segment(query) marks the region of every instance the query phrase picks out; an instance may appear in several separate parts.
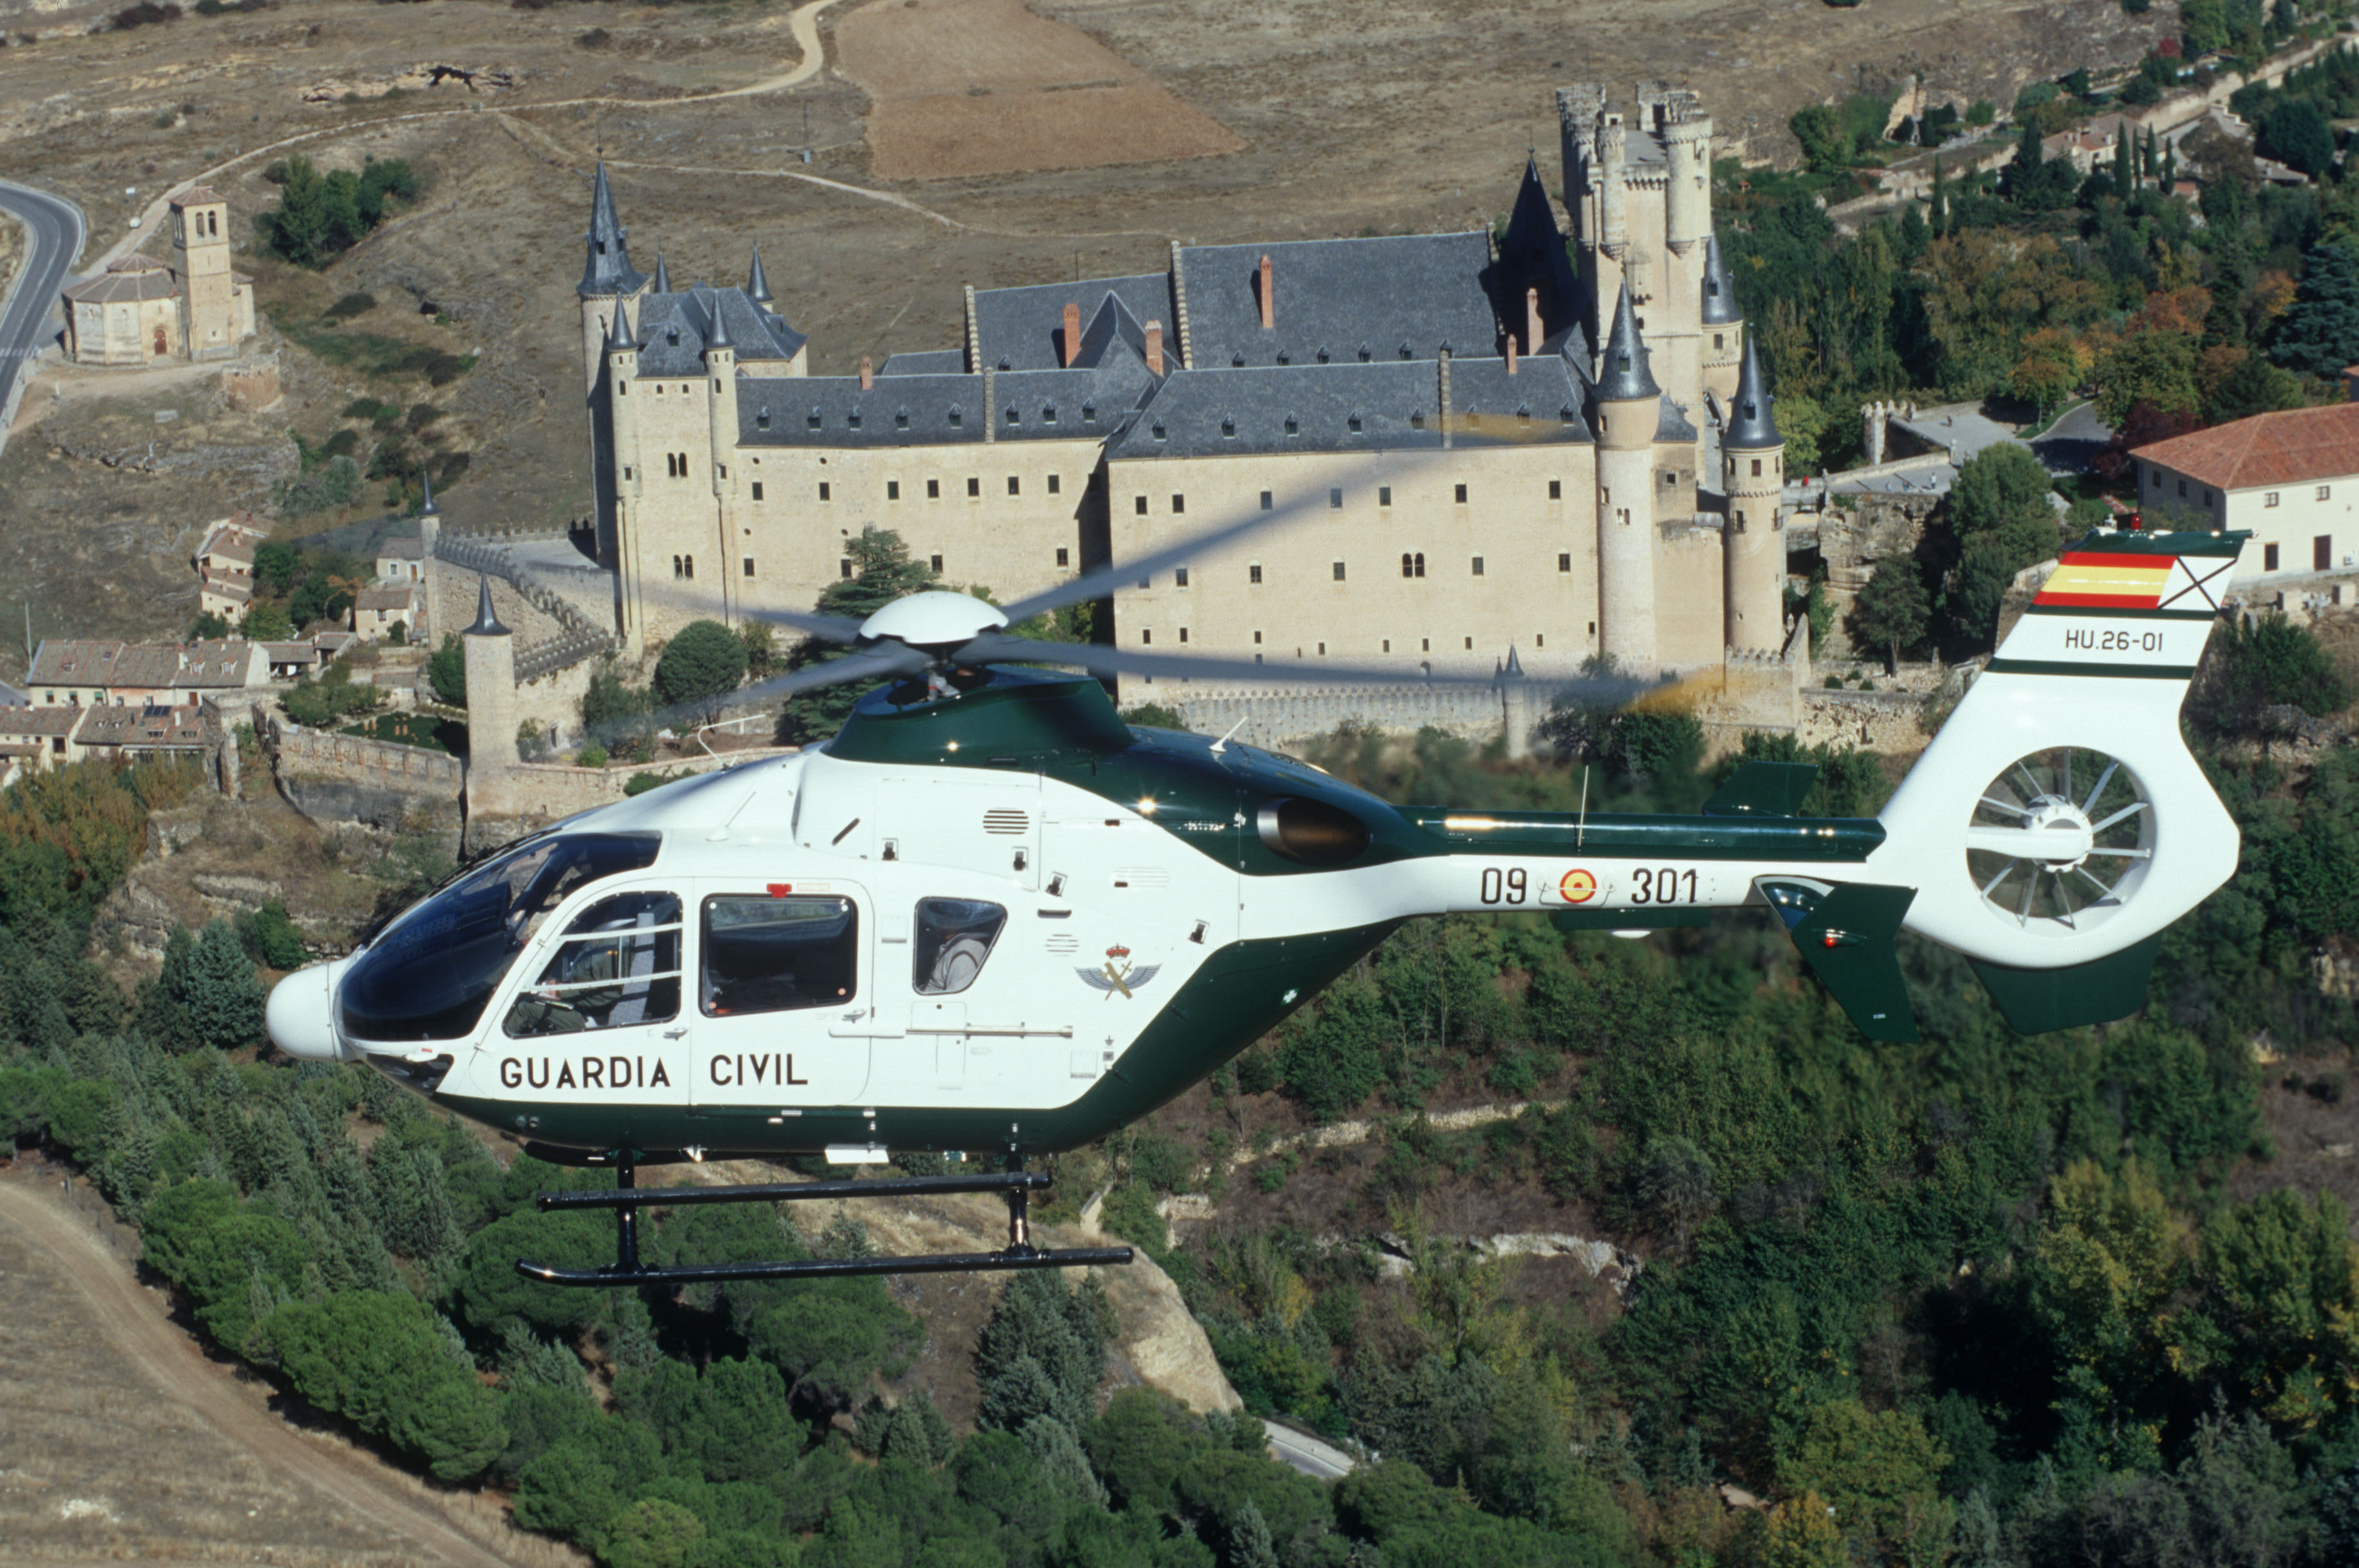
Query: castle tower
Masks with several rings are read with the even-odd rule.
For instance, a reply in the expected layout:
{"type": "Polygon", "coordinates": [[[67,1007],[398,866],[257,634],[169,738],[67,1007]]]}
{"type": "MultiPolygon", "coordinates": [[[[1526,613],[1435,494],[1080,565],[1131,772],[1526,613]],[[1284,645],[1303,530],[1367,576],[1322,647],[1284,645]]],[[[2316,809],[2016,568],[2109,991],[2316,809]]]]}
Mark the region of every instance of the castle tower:
{"type": "Polygon", "coordinates": [[[1777,431],[1756,348],[1748,341],[1721,444],[1728,513],[1723,533],[1725,642],[1729,648],[1775,650],[1783,645],[1786,562],[1781,508],[1783,438],[1777,431]]]}
{"type": "Polygon", "coordinates": [[[169,202],[172,222],[170,265],[180,284],[183,341],[190,359],[199,361],[234,358],[241,337],[236,281],[232,267],[225,200],[209,188],[199,186],[178,192],[169,202]]]}
{"type": "Polygon", "coordinates": [[[745,291],[756,304],[767,308],[774,303],[774,296],[767,283],[758,247],[756,244],[753,249],[750,269],[745,291]]]}
{"type": "Polygon", "coordinates": [[[1706,239],[1701,297],[1701,374],[1703,389],[1724,413],[1736,389],[1745,337],[1743,315],[1735,295],[1734,277],[1726,267],[1715,233],[1706,239]]]}
{"type": "Polygon", "coordinates": [[[612,523],[611,539],[601,536],[601,557],[615,570],[617,630],[628,656],[636,658],[644,654],[643,564],[634,524],[644,489],[635,407],[628,390],[636,374],[638,345],[629,321],[627,302],[617,299],[614,305],[609,330],[602,345],[605,395],[603,405],[614,460],[601,465],[600,481],[607,488],[612,523]]]}
{"type": "Polygon", "coordinates": [[[441,517],[432,492],[430,471],[421,469],[422,499],[418,517],[419,546],[419,598],[425,624],[419,629],[425,635],[416,640],[427,642],[444,623],[440,616],[440,602],[435,588],[441,575],[436,567],[436,548],[441,517]]]}
{"type": "Polygon", "coordinates": [[[505,815],[512,809],[508,774],[517,764],[514,637],[510,630],[497,621],[486,577],[479,578],[479,603],[475,622],[462,633],[468,710],[469,749],[465,775],[466,806],[470,821],[482,815],[505,815]]]}
{"type": "Polygon", "coordinates": [[[1633,674],[1652,675],[1658,656],[1655,604],[1655,528],[1651,486],[1655,437],[1660,421],[1660,390],[1651,373],[1627,287],[1620,292],[1611,333],[1600,359],[1594,389],[1598,495],[1599,651],[1633,674]]]}
{"type": "Polygon", "coordinates": [[[627,230],[619,222],[603,159],[598,165],[594,179],[591,224],[586,236],[586,266],[577,292],[581,301],[586,391],[594,394],[601,366],[602,349],[619,302],[636,297],[648,280],[630,265],[626,244],[627,230]]]}
{"type": "Polygon", "coordinates": [[[704,364],[709,384],[710,477],[720,537],[716,552],[723,624],[734,624],[736,602],[742,590],[735,589],[734,563],[741,553],[737,546],[745,542],[737,526],[737,511],[728,465],[740,434],[735,348],[725,323],[724,308],[727,296],[717,291],[710,297],[711,325],[705,338],[704,364]]]}

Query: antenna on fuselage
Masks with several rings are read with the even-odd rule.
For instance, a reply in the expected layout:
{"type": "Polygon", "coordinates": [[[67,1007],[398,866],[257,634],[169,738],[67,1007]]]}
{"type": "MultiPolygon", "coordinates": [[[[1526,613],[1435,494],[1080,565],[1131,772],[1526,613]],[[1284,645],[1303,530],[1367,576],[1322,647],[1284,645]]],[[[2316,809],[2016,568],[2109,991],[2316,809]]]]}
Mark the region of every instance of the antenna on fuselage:
{"type": "Polygon", "coordinates": [[[1582,782],[1576,836],[1576,849],[1580,849],[1585,836],[1586,800],[1589,784],[1589,765],[1583,764],[1582,782]]]}
{"type": "Polygon", "coordinates": [[[1212,743],[1209,750],[1213,753],[1224,753],[1227,748],[1226,742],[1236,734],[1247,721],[1247,718],[1240,718],[1230,729],[1212,743]]]}

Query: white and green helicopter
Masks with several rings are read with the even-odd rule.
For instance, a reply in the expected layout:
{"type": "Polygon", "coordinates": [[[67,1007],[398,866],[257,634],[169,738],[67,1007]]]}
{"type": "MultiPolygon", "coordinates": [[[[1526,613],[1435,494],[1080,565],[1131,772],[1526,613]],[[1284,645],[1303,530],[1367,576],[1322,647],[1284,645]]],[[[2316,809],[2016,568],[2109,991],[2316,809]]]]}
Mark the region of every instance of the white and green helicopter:
{"type": "MultiPolygon", "coordinates": [[[[1125,724],[1097,676],[1277,679],[1277,665],[1024,640],[1001,629],[1207,550],[1240,524],[1007,606],[940,591],[896,600],[861,623],[781,617],[857,651],[770,683],[772,692],[888,676],[826,743],[681,782],[570,819],[475,863],[338,959],[288,976],[269,998],[269,1035],[291,1056],[366,1061],[461,1115],[520,1136],[542,1156],[617,1168],[618,1190],[544,1195],[543,1206],[617,1208],[618,1260],[608,1269],[519,1268],[536,1279],[588,1285],[822,1274],[1048,1267],[1127,1260],[1127,1249],[1040,1250],[1028,1244],[1024,1199],[1048,1181],[1022,1162],[1099,1139],[1177,1097],[1280,1022],[1407,920],[1457,912],[1546,914],[1560,927],[1637,935],[1747,905],[1771,910],[1864,1034],[1886,1042],[1917,1038],[1893,941],[1906,928],[1966,955],[2014,1027],[2030,1033],[2121,1017],[2141,1005],[2159,934],[2234,873],[2239,834],[2181,739],[2178,713],[2246,535],[2096,532],[2074,546],[1876,819],[1799,817],[1810,766],[1748,762],[1694,816],[1401,809],[1289,757],[1199,735],[1125,724]],[[1008,1249],[984,1254],[645,1268],[636,1257],[636,1206],[943,1190],[1002,1190],[1011,1206],[1008,1249]],[[652,1191],[632,1185],[636,1164],[688,1158],[822,1154],[836,1163],[881,1162],[894,1151],[966,1152],[1006,1168],[974,1175],[652,1191]]],[[[1315,678],[1402,678],[1321,665],[1315,678]]]]}

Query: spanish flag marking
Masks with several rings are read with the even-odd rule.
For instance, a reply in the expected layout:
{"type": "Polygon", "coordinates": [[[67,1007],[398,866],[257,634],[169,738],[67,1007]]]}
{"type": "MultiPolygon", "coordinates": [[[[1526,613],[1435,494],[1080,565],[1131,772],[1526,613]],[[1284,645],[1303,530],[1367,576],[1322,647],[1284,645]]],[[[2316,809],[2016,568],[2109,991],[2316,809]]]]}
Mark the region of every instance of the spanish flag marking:
{"type": "Polygon", "coordinates": [[[2176,557],[2090,552],[2067,552],[2057,571],[2047,579],[2035,602],[2043,606],[2135,610],[2155,610],[2177,562],[2176,557]]]}

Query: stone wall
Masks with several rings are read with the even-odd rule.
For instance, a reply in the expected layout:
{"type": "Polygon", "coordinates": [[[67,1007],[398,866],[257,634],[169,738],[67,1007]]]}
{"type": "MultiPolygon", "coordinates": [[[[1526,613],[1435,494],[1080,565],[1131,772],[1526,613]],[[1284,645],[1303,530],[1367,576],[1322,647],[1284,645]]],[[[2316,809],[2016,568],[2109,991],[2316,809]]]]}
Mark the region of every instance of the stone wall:
{"type": "Polygon", "coordinates": [[[1802,744],[1849,746],[1882,753],[1912,754],[1922,750],[1930,738],[1921,729],[1920,718],[1928,699],[1920,694],[1897,691],[1856,691],[1805,690],[1799,697],[1800,718],[1796,732],[1802,744]]]}
{"type": "MultiPolygon", "coordinates": [[[[1133,682],[1126,699],[1170,707],[1179,712],[1185,729],[1211,735],[1234,734],[1240,741],[1271,750],[1288,750],[1327,735],[1348,724],[1408,734],[1428,727],[1481,743],[1500,736],[1508,713],[1501,687],[1495,685],[1358,684],[1333,686],[1209,687],[1204,683],[1147,686],[1133,682]]],[[[1547,712],[1547,682],[1527,682],[1541,688],[1534,720],[1547,712]]]]}

